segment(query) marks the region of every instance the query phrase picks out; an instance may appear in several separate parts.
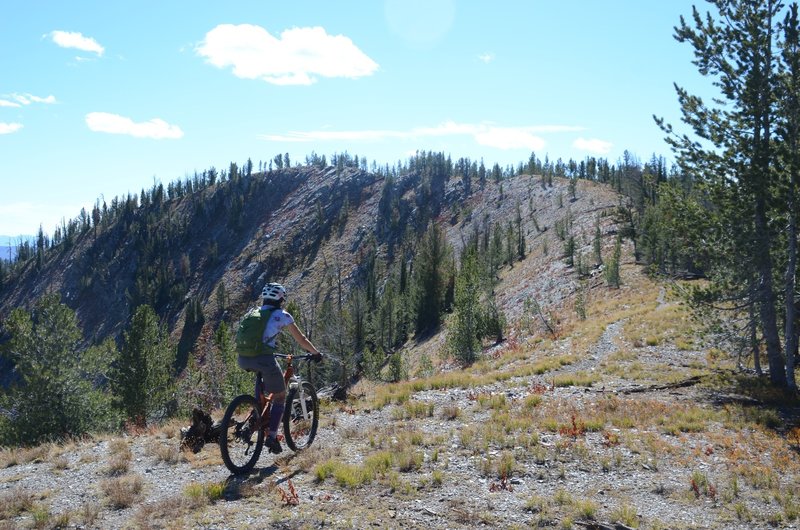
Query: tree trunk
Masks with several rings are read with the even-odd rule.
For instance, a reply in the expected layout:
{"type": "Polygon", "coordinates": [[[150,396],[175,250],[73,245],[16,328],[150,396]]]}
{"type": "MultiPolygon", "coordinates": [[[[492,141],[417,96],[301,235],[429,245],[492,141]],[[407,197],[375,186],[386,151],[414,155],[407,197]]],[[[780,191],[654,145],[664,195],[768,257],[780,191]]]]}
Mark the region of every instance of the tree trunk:
{"type": "Polygon", "coordinates": [[[756,251],[759,255],[758,261],[759,283],[757,296],[759,301],[761,325],[766,346],[771,382],[777,386],[785,387],[787,384],[785,367],[781,347],[777,321],[776,300],[772,280],[773,267],[771,257],[769,252],[771,240],[768,231],[765,210],[764,199],[760,196],[756,203],[756,237],[761,247],[756,251]]]}
{"type": "Polygon", "coordinates": [[[754,364],[754,368],[756,372],[757,376],[761,377],[763,374],[760,358],[760,349],[757,334],[757,324],[755,306],[751,304],[749,309],[750,317],[750,339],[754,364]]]}
{"type": "Polygon", "coordinates": [[[785,342],[784,355],[786,371],[786,380],[788,388],[793,391],[798,390],[794,374],[794,354],[797,344],[797,335],[795,329],[795,301],[794,297],[797,267],[797,234],[794,204],[794,198],[796,179],[794,171],[792,172],[789,189],[789,202],[788,206],[789,216],[788,239],[788,261],[785,276],[785,322],[785,342]]]}
{"type": "Polygon", "coordinates": [[[770,197],[771,167],[774,162],[772,141],[772,99],[775,95],[771,85],[771,79],[774,73],[772,55],[772,16],[776,3],[769,0],[765,25],[766,33],[763,48],[763,65],[758,64],[758,54],[755,55],[755,82],[759,85],[754,117],[756,124],[754,139],[754,173],[756,186],[755,207],[755,228],[757,261],[760,278],[759,289],[760,313],[763,333],[766,345],[771,381],[776,386],[786,387],[787,383],[784,361],[782,354],[777,321],[777,301],[773,285],[773,266],[771,254],[773,244],[768,225],[767,201],[770,197]]]}

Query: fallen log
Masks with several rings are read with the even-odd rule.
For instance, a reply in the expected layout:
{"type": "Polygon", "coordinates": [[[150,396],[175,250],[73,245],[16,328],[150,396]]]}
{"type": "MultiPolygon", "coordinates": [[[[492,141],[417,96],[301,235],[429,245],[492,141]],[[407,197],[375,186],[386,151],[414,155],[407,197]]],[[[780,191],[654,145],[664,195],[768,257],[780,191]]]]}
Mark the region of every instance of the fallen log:
{"type": "Polygon", "coordinates": [[[702,376],[694,376],[684,380],[669,384],[641,387],[637,387],[619,390],[620,393],[625,394],[639,393],[674,389],[687,387],[695,385],[702,381],[702,376]]]}

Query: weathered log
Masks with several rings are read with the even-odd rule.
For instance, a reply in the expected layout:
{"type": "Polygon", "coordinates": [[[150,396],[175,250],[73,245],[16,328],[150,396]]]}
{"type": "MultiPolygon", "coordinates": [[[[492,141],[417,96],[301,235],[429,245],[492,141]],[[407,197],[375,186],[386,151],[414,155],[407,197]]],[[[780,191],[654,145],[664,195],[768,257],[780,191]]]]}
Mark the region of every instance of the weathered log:
{"type": "Polygon", "coordinates": [[[673,383],[662,385],[658,385],[625,389],[619,391],[620,393],[625,394],[638,393],[673,389],[687,387],[695,385],[702,381],[702,376],[694,376],[685,380],[673,383]]]}

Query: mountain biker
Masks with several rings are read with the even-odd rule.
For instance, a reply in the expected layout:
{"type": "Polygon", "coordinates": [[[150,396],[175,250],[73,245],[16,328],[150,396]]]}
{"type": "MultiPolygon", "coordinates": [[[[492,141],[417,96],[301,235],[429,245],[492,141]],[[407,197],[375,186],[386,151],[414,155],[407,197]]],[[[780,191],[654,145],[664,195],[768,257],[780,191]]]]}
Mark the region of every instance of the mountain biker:
{"type": "MultiPolygon", "coordinates": [[[[286,389],[282,371],[275,357],[271,352],[253,357],[238,355],[238,366],[243,369],[262,373],[264,393],[273,393],[268,436],[264,442],[270,453],[278,454],[282,452],[282,447],[277,438],[278,429],[285,407],[286,389]]],[[[272,310],[262,336],[262,341],[274,351],[279,333],[286,327],[300,347],[314,355],[314,360],[318,362],[322,360],[322,354],[296,325],[293,316],[283,309],[286,298],[286,290],[280,283],[267,283],[262,290],[262,310],[272,310]]]]}

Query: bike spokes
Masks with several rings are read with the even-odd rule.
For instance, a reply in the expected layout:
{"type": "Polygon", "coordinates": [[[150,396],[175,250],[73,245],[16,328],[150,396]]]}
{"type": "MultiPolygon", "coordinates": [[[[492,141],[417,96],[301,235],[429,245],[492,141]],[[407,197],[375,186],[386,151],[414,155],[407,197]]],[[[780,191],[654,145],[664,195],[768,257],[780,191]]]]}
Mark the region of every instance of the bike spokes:
{"type": "Polygon", "coordinates": [[[224,416],[219,440],[222,458],[228,468],[235,474],[243,473],[252,469],[259,457],[263,446],[263,432],[260,428],[260,416],[257,401],[251,396],[243,395],[234,399],[224,416]]]}
{"type": "Polygon", "coordinates": [[[287,409],[284,416],[284,432],[287,445],[294,450],[301,450],[311,445],[316,434],[319,420],[318,416],[319,412],[317,396],[312,386],[308,382],[304,382],[298,387],[290,392],[287,405],[287,409]]]}

